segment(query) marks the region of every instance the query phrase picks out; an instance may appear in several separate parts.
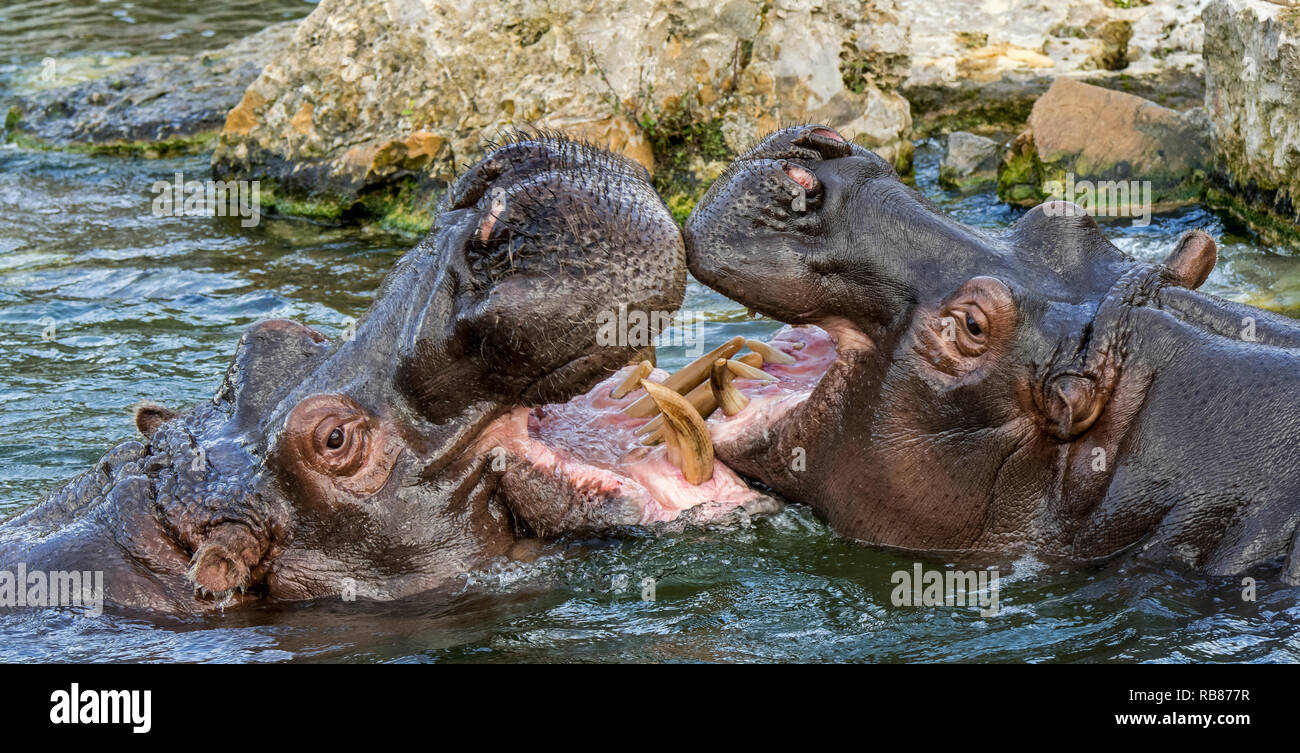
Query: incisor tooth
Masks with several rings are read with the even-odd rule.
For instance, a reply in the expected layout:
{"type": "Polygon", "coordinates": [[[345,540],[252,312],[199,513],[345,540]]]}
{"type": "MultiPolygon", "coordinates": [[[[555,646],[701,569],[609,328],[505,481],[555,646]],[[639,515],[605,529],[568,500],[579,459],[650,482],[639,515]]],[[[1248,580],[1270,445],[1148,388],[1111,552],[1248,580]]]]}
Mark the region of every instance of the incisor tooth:
{"type": "MultiPolygon", "coordinates": [[[[736,336],[724,344],[704,355],[677,371],[662,382],[660,386],[673,391],[680,395],[686,393],[708,379],[711,363],[718,358],[729,358],[740,350],[745,341],[743,337],[736,336]]],[[[656,403],[648,394],[623,410],[625,414],[632,417],[645,418],[654,415],[656,403]]]]}
{"type": "Polygon", "coordinates": [[[714,362],[710,377],[710,386],[714,399],[725,415],[729,417],[737,414],[748,404],[749,399],[730,384],[734,373],[728,368],[728,361],[724,359],[719,359],[714,362]]]}
{"type": "Polygon", "coordinates": [[[640,381],[648,376],[653,370],[653,366],[649,360],[643,360],[636,366],[624,381],[613,389],[610,394],[611,398],[616,399],[620,399],[625,396],[635,388],[639,386],[640,381]]]}
{"type": "Polygon", "coordinates": [[[641,384],[658,407],[665,419],[664,432],[670,460],[680,469],[684,477],[689,483],[697,485],[712,479],[714,456],[712,443],[704,420],[686,398],[672,390],[647,380],[642,380],[641,384]]]}
{"type": "Polygon", "coordinates": [[[727,368],[735,375],[742,378],[759,380],[768,383],[779,381],[776,377],[770,374],[741,361],[735,360],[731,360],[726,363],[727,368]]]}
{"type": "Polygon", "coordinates": [[[792,364],[796,363],[796,359],[768,344],[754,339],[748,339],[745,344],[750,350],[760,354],[763,358],[765,362],[777,364],[792,364]]]}

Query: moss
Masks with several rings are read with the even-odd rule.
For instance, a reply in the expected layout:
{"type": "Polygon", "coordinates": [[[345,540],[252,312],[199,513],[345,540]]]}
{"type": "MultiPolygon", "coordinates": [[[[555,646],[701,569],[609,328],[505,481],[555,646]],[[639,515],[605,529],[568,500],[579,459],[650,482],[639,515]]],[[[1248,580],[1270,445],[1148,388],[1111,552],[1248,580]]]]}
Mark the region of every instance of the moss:
{"type": "Polygon", "coordinates": [[[902,178],[904,182],[914,185],[915,176],[914,169],[914,161],[915,145],[909,140],[904,140],[900,142],[899,152],[895,160],[894,167],[896,171],[902,178]]]}
{"type": "Polygon", "coordinates": [[[843,84],[847,90],[860,94],[864,92],[870,87],[893,89],[901,82],[901,78],[895,72],[906,68],[906,56],[860,50],[854,43],[846,41],[842,46],[839,58],[839,68],[843,84]]]}
{"type": "Polygon", "coordinates": [[[978,133],[992,131],[1020,131],[1027,121],[1035,100],[1030,98],[973,102],[957,106],[953,112],[921,112],[913,105],[914,132],[918,138],[927,138],[934,135],[963,131],[978,133]]]}
{"type": "Polygon", "coordinates": [[[690,214],[698,201],[699,196],[680,193],[666,196],[665,200],[674,218],[680,225],[684,225],[690,214]]]}
{"type": "Polygon", "coordinates": [[[286,215],[320,221],[337,222],[341,220],[348,208],[342,203],[325,199],[307,199],[292,197],[281,191],[274,180],[260,179],[260,201],[265,209],[272,209],[278,214],[286,215]]]}
{"type": "Polygon", "coordinates": [[[954,190],[966,194],[977,192],[996,185],[996,176],[984,171],[979,171],[969,176],[957,176],[940,171],[939,185],[945,189],[954,190]]]}
{"type": "Polygon", "coordinates": [[[21,117],[21,113],[18,107],[14,106],[8,110],[4,123],[4,130],[9,131],[13,130],[21,117]]]}
{"type": "Polygon", "coordinates": [[[655,161],[654,187],[665,200],[677,221],[683,224],[700,197],[708,188],[712,180],[700,178],[691,168],[693,163],[718,161],[729,162],[734,156],[727,145],[722,132],[722,121],[719,117],[705,121],[693,121],[685,111],[664,118],[642,117],[640,123],[650,145],[655,161]]]}
{"type": "Polygon", "coordinates": [[[423,235],[431,229],[437,209],[437,192],[430,186],[423,186],[416,177],[407,175],[393,183],[387,184],[365,193],[353,208],[354,213],[359,206],[365,220],[376,222],[385,230],[410,235],[423,235]]]}
{"type": "Polygon", "coordinates": [[[1246,226],[1266,243],[1300,248],[1300,226],[1291,221],[1257,205],[1236,194],[1214,185],[1209,185],[1204,192],[1204,201],[1212,207],[1226,213],[1233,219],[1246,226]]]}
{"type": "Polygon", "coordinates": [[[1044,166],[1032,146],[1022,148],[1018,146],[999,166],[997,180],[997,196],[1004,201],[1017,204],[1036,204],[1042,201],[1045,196],[1041,189],[1044,182],[1044,166]]]}
{"type": "Polygon", "coordinates": [[[152,159],[157,159],[199,153],[209,149],[218,136],[217,132],[205,132],[189,136],[153,141],[119,141],[99,143],[81,143],[53,144],[8,126],[8,141],[24,149],[67,152],[100,156],[113,156],[152,159]]]}
{"type": "MultiPolygon", "coordinates": [[[[1040,160],[1032,141],[1018,141],[1013,144],[1010,155],[998,166],[997,195],[1003,201],[1024,206],[1033,206],[1052,197],[1045,189],[1048,183],[1058,182],[1064,185],[1070,172],[1075,175],[1075,181],[1124,180],[1107,174],[1114,169],[1115,165],[1093,165],[1079,158],[1073,162],[1045,163],[1040,160]]],[[[1183,176],[1167,176],[1164,181],[1152,181],[1151,198],[1152,204],[1158,207],[1173,207],[1203,200],[1206,188],[1206,174],[1199,169],[1183,176]]]]}
{"type": "Polygon", "coordinates": [[[286,189],[274,179],[252,176],[260,185],[260,199],[263,209],[274,215],[331,224],[352,223],[375,226],[387,231],[412,236],[425,235],[432,226],[441,192],[446,186],[439,181],[406,175],[392,181],[368,187],[358,196],[345,199],[322,194],[305,196],[298,192],[286,189]]]}

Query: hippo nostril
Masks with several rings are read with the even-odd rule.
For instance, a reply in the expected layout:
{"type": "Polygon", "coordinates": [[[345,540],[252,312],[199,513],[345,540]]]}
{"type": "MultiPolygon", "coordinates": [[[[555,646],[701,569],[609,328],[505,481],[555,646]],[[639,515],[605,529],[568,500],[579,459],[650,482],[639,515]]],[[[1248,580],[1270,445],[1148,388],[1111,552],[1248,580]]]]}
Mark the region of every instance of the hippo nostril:
{"type": "Polygon", "coordinates": [[[796,165],[788,164],[783,167],[785,174],[805,189],[810,190],[817,186],[817,178],[809,171],[796,165]]]}
{"type": "Polygon", "coordinates": [[[846,157],[852,154],[852,147],[846,139],[835,130],[820,126],[806,128],[793,142],[794,145],[815,152],[820,159],[832,159],[846,157]]]}
{"type": "Polygon", "coordinates": [[[834,141],[845,143],[847,141],[837,132],[828,128],[822,128],[815,128],[810,132],[814,135],[834,141]]]}

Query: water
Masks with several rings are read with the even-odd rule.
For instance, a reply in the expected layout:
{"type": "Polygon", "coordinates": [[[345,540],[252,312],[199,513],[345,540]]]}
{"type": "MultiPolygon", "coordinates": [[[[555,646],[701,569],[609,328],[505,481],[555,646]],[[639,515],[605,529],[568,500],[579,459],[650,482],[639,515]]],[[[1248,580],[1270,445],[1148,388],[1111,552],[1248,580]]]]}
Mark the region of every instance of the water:
{"type": "MultiPolygon", "coordinates": [[[[982,618],[977,607],[903,609],[890,605],[891,573],[911,569],[915,558],[853,545],[839,538],[804,508],[794,507],[774,518],[731,530],[575,544],[540,561],[471,575],[464,596],[451,603],[348,604],[337,602],[237,611],[214,617],[154,620],[47,610],[0,615],[0,661],[715,661],[1300,661],[1300,611],[1294,590],[1261,585],[1258,602],[1242,602],[1239,581],[1122,568],[1061,573],[1026,558],[1002,570],[999,615],[982,618]],[[642,601],[640,583],[653,577],[656,601],[642,601]]],[[[377,232],[264,219],[260,227],[243,230],[236,219],[157,218],[151,215],[149,185],[178,171],[201,175],[207,156],[153,162],[3,149],[0,153],[0,449],[0,517],[8,516],[94,462],[111,445],[134,434],[128,407],[145,398],[179,408],[212,396],[242,329],[261,318],[290,316],[333,335],[364,310],[384,272],[414,241],[377,232]]],[[[61,3],[58,17],[34,2],[0,9],[0,86],[23,86],[46,53],[134,56],[170,51],[176,43],[159,37],[180,27],[221,44],[286,15],[303,15],[311,6],[296,2],[204,4],[61,3]],[[115,20],[127,9],[135,22],[115,20]]],[[[1220,265],[1205,287],[1216,294],[1300,314],[1300,258],[1258,245],[1201,208],[1158,217],[1147,229],[1116,222],[1106,229],[1123,249],[1143,259],[1162,259],[1185,228],[1205,227],[1222,240],[1220,265]]],[[[918,151],[918,186],[964,223],[1003,228],[1020,215],[985,193],[962,198],[936,189],[937,149],[924,143],[918,151]]],[[[765,335],[776,323],[745,318],[743,309],[692,282],[685,306],[708,313],[707,344],[736,334],[765,335]]],[[[685,361],[681,349],[663,349],[660,360],[670,366],[685,361]]]]}

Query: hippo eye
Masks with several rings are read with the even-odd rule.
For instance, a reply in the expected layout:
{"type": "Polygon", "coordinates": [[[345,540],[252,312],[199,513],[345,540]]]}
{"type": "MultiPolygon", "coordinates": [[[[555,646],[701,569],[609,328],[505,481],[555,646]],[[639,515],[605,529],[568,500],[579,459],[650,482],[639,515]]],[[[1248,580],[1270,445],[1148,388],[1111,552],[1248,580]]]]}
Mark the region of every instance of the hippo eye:
{"type": "Polygon", "coordinates": [[[366,418],[361,414],[343,415],[331,412],[320,419],[313,431],[313,438],[309,452],[304,455],[324,471],[334,475],[345,476],[355,471],[365,459],[368,430],[366,418]]]}
{"type": "Polygon", "coordinates": [[[965,319],[966,326],[968,330],[973,336],[980,337],[983,331],[970,312],[967,312],[965,319]]]}
{"type": "Polygon", "coordinates": [[[270,459],[278,471],[287,472],[292,483],[298,483],[305,499],[327,487],[354,495],[369,495],[385,483],[396,457],[396,445],[386,423],[346,395],[327,393],[310,395],[299,402],[289,414],[270,459]]]}

